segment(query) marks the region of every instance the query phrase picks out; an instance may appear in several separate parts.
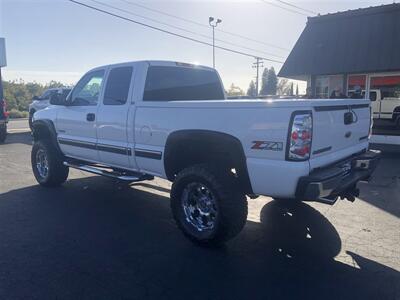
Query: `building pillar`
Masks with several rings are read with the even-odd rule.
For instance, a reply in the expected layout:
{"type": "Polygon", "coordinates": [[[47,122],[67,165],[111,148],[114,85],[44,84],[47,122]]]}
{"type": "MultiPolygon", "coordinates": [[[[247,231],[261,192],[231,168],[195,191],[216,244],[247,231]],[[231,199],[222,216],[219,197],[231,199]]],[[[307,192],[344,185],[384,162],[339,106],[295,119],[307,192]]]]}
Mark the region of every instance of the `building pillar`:
{"type": "Polygon", "coordinates": [[[347,96],[348,90],[348,74],[346,73],[347,74],[343,74],[343,86],[342,88],[343,94],[347,96]]]}
{"type": "Polygon", "coordinates": [[[312,97],[315,97],[316,93],[316,76],[314,75],[310,75],[310,85],[312,93],[312,97]]]}

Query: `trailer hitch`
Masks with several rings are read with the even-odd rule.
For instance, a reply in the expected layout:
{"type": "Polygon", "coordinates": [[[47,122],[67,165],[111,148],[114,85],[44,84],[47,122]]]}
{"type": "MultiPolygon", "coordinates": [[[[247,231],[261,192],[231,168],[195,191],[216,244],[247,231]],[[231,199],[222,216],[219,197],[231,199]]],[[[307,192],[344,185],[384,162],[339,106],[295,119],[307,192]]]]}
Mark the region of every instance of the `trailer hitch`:
{"type": "Polygon", "coordinates": [[[354,202],[356,197],[358,197],[360,193],[360,190],[358,188],[354,187],[353,188],[346,190],[343,192],[339,194],[340,199],[343,200],[345,199],[351,202],[354,202]]]}
{"type": "Polygon", "coordinates": [[[345,190],[339,193],[335,194],[325,197],[321,197],[314,201],[318,202],[331,205],[335,204],[338,199],[343,200],[347,200],[351,202],[354,202],[357,196],[358,198],[359,194],[359,189],[354,186],[354,187],[345,190]]]}

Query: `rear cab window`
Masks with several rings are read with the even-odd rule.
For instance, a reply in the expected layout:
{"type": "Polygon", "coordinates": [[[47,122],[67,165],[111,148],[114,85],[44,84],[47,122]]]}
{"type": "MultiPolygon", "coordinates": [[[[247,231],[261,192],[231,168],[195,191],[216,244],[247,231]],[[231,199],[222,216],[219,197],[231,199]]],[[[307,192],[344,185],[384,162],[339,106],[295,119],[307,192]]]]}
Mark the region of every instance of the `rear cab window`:
{"type": "Polygon", "coordinates": [[[151,66],[148,68],[144,92],[143,101],[172,101],[205,100],[221,100],[225,99],[225,95],[223,89],[219,76],[214,70],[197,67],[175,66],[151,66]]]}

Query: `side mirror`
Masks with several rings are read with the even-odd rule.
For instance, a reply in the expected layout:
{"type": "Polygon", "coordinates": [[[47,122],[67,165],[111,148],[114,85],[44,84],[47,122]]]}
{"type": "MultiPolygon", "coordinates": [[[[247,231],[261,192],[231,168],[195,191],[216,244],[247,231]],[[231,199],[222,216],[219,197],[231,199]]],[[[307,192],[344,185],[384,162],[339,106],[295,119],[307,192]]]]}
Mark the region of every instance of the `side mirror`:
{"type": "Polygon", "coordinates": [[[52,95],[51,94],[50,100],[50,104],[53,105],[65,105],[65,99],[63,99],[62,95],[61,95],[57,93],[56,93],[52,95]]]}
{"type": "Polygon", "coordinates": [[[33,100],[39,100],[41,99],[37,96],[33,96],[33,100]]]}

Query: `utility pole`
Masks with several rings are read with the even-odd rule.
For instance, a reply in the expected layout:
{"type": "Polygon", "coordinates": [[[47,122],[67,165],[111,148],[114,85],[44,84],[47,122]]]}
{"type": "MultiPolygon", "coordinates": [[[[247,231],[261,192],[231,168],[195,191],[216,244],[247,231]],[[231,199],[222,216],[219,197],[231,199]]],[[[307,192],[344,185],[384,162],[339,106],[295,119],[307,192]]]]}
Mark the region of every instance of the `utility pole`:
{"type": "Polygon", "coordinates": [[[256,96],[260,95],[259,94],[259,68],[262,67],[263,67],[263,60],[260,58],[255,56],[256,62],[253,63],[252,68],[256,68],[256,96]]]}
{"type": "Polygon", "coordinates": [[[215,68],[215,26],[216,28],[218,24],[222,22],[222,20],[221,19],[217,19],[214,23],[214,17],[209,17],[209,24],[212,28],[212,32],[213,46],[213,68],[215,68]]]}

